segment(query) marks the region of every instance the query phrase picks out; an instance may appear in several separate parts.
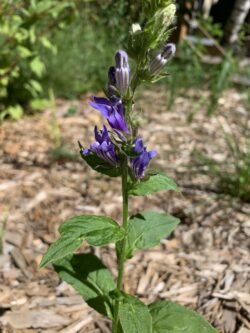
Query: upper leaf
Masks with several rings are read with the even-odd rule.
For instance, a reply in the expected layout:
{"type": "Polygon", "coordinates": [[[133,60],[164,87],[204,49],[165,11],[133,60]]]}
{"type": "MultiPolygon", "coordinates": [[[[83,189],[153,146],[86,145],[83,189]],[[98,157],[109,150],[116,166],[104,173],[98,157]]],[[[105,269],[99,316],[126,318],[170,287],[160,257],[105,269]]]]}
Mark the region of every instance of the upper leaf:
{"type": "Polygon", "coordinates": [[[81,215],[72,218],[68,220],[61,225],[59,229],[61,236],[56,242],[51,245],[45,254],[41,262],[40,267],[42,267],[51,262],[54,262],[72,253],[81,246],[82,243],[85,239],[90,245],[97,246],[105,245],[109,243],[114,243],[120,240],[124,237],[124,231],[115,221],[110,218],[104,216],[88,215],[81,215]]]}
{"type": "Polygon", "coordinates": [[[175,228],[180,221],[179,219],[167,214],[154,212],[150,211],[145,211],[136,215],[129,220],[128,231],[127,252],[126,250],[127,257],[131,257],[133,253],[136,249],[143,249],[153,247],[159,244],[161,239],[169,235],[175,228]]]}
{"type": "Polygon", "coordinates": [[[153,333],[213,333],[217,332],[204,318],[195,312],[178,304],[174,302],[168,301],[160,301],[150,304],[149,308],[153,321],[153,333]]]}
{"type": "Polygon", "coordinates": [[[115,283],[111,273],[95,255],[89,253],[87,254],[77,254],[69,256],[60,261],[57,261],[54,265],[56,272],[60,275],[61,279],[71,285],[83,298],[87,302],[89,306],[101,313],[111,318],[113,315],[113,301],[109,295],[109,292],[115,289],[115,283]]]}
{"type": "Polygon", "coordinates": [[[137,298],[122,292],[118,297],[120,298],[119,312],[118,314],[123,333],[152,333],[152,319],[149,311],[146,305],[137,298]]]}
{"type": "Polygon", "coordinates": [[[136,183],[132,184],[129,190],[129,194],[137,196],[140,196],[152,194],[152,193],[164,190],[173,190],[179,192],[180,192],[179,188],[173,180],[165,175],[160,173],[157,174],[149,176],[149,178],[136,183]]]}
{"type": "Polygon", "coordinates": [[[89,215],[79,215],[81,216],[76,216],[65,222],[60,226],[59,231],[62,236],[67,235],[73,235],[76,237],[84,237],[89,244],[94,246],[98,246],[105,245],[109,243],[114,243],[120,240],[124,237],[124,231],[114,220],[110,218],[105,216],[89,215]]]}
{"type": "Polygon", "coordinates": [[[84,239],[80,237],[76,237],[75,235],[66,235],[60,238],[49,247],[47,251],[43,257],[41,262],[40,264],[40,268],[44,267],[46,265],[51,262],[54,262],[72,253],[80,247],[84,239]]]}
{"type": "Polygon", "coordinates": [[[94,170],[102,174],[112,177],[117,177],[121,175],[121,171],[120,167],[116,167],[111,165],[111,164],[106,163],[103,159],[100,158],[96,155],[92,153],[93,154],[86,154],[88,155],[81,154],[81,156],[90,167],[94,170]]]}

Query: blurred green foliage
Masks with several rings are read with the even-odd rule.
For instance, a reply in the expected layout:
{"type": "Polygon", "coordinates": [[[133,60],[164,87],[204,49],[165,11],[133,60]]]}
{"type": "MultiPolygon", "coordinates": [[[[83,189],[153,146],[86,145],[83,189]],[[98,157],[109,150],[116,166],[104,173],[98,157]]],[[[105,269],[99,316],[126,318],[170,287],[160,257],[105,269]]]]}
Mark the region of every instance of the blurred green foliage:
{"type": "Polygon", "coordinates": [[[85,3],[80,1],[78,4],[78,18],[62,32],[58,31],[53,40],[53,44],[57,45],[58,51],[57,56],[51,58],[46,50],[43,50],[42,57],[46,65],[47,71],[44,82],[44,86],[51,86],[57,96],[68,98],[73,98],[84,92],[101,90],[106,83],[107,77],[107,69],[113,62],[113,54],[118,48],[122,47],[127,38],[130,26],[133,21],[139,20],[139,4],[132,1],[93,0],[85,3]]]}
{"type": "Polygon", "coordinates": [[[1,119],[8,115],[16,119],[23,115],[22,106],[33,98],[37,98],[43,91],[40,81],[45,72],[45,65],[41,58],[39,51],[40,47],[47,49],[53,54],[57,53],[57,48],[51,41],[51,37],[54,31],[64,28],[71,20],[75,13],[75,6],[73,1],[61,0],[45,0],[41,1],[35,0],[2,0],[0,3],[0,98],[0,117],[1,119]]]}
{"type": "Polygon", "coordinates": [[[27,105],[32,108],[39,104],[38,100],[43,97],[47,97],[50,87],[54,90],[57,96],[72,98],[87,90],[100,89],[105,81],[105,72],[108,64],[112,61],[112,52],[125,40],[129,24],[139,16],[139,5],[131,1],[91,0],[2,0],[0,6],[0,120],[8,116],[16,119],[22,116],[23,110],[27,111],[27,105]],[[35,99],[37,103],[33,103],[35,99]]]}

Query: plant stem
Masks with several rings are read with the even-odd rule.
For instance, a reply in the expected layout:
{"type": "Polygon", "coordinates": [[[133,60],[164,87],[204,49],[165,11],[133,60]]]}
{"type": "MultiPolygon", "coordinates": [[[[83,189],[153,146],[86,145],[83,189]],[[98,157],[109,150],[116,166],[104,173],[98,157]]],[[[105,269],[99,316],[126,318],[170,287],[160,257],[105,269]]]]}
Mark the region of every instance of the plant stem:
{"type": "MultiPolygon", "coordinates": [[[[121,250],[120,255],[118,261],[118,270],[117,289],[120,291],[124,290],[123,289],[123,282],[124,266],[126,258],[126,248],[127,238],[128,216],[128,190],[127,186],[128,168],[128,159],[125,155],[122,164],[122,186],[123,208],[123,225],[122,225],[125,231],[125,236],[123,240],[122,239],[121,250]]],[[[115,303],[113,326],[112,332],[117,333],[119,318],[118,313],[119,315],[119,310],[120,302],[118,299],[115,303]]]]}

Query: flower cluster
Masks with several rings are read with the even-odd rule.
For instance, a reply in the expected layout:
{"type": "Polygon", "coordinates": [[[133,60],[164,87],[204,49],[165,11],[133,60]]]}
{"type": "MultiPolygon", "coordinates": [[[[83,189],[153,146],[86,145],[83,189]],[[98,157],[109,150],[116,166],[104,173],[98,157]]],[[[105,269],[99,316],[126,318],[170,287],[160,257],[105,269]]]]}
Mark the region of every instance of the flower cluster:
{"type": "MultiPolygon", "coordinates": [[[[145,175],[146,169],[151,159],[156,156],[157,152],[155,150],[147,151],[141,137],[136,137],[132,135],[130,117],[126,116],[126,108],[124,102],[129,93],[130,87],[130,67],[128,61],[128,55],[124,50],[118,50],[115,55],[115,66],[111,66],[108,71],[108,80],[106,98],[93,96],[89,103],[94,109],[98,110],[107,121],[112,130],[110,134],[105,125],[101,131],[95,127],[95,141],[88,149],[81,149],[81,154],[85,156],[92,154],[100,158],[111,167],[120,167],[122,156],[127,151],[126,147],[132,147],[131,154],[127,154],[132,177],[136,179],[142,179],[145,175]],[[113,138],[118,136],[119,140],[113,138]]],[[[175,54],[175,48],[174,44],[166,44],[158,55],[149,61],[148,70],[151,75],[158,75],[168,61],[175,54]]]]}

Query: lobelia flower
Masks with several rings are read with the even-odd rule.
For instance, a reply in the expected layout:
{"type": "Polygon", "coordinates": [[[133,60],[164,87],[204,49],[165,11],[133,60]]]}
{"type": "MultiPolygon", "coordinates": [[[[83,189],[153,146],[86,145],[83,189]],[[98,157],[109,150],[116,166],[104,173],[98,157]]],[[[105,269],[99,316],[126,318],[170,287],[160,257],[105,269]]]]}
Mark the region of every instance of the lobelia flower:
{"type": "Polygon", "coordinates": [[[115,151],[115,147],[110,138],[109,135],[108,131],[105,125],[104,125],[102,130],[98,130],[96,125],[94,130],[96,143],[95,141],[89,148],[81,150],[81,154],[86,155],[93,153],[110,164],[114,166],[118,166],[118,159],[115,151]]]}
{"type": "Polygon", "coordinates": [[[130,74],[130,68],[128,62],[128,56],[126,52],[122,50],[120,50],[116,52],[115,59],[116,64],[115,69],[115,81],[116,79],[115,85],[121,95],[125,94],[127,91],[129,86],[130,74]]]}
{"type": "Polygon", "coordinates": [[[154,75],[159,74],[165,65],[174,55],[176,51],[176,46],[174,45],[175,44],[169,43],[165,45],[161,51],[156,57],[152,59],[149,66],[149,70],[150,74],[154,75]]]}
{"type": "Polygon", "coordinates": [[[109,99],[96,97],[93,96],[93,101],[88,103],[91,105],[91,106],[101,112],[104,118],[105,117],[112,128],[118,130],[122,131],[126,133],[130,133],[129,132],[125,119],[124,114],[124,110],[123,105],[121,99],[115,96],[113,96],[109,99]]]}
{"type": "Polygon", "coordinates": [[[134,142],[134,151],[139,154],[138,156],[131,158],[130,159],[131,166],[132,172],[135,178],[139,179],[144,177],[144,174],[147,167],[151,159],[157,155],[157,153],[155,150],[147,151],[146,148],[143,143],[142,139],[139,137],[137,137],[134,142]]]}

